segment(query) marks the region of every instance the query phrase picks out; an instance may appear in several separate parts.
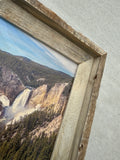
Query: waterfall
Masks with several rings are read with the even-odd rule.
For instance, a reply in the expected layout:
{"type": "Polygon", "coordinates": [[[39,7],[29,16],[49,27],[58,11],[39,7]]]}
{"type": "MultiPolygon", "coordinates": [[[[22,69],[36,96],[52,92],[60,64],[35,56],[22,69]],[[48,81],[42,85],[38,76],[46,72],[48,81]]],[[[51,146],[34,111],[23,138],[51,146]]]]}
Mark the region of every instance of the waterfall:
{"type": "Polygon", "coordinates": [[[11,107],[13,112],[16,113],[14,112],[22,111],[22,108],[23,110],[27,102],[31,92],[31,90],[27,88],[28,89],[26,89],[17,96],[13,103],[11,107]]]}
{"type": "Polygon", "coordinates": [[[6,129],[9,124],[14,124],[14,122],[20,121],[20,119],[27,115],[31,114],[32,113],[36,110],[38,109],[32,108],[27,108],[25,107],[28,101],[32,91],[31,88],[26,88],[25,90],[18,95],[11,106],[5,107],[5,110],[4,117],[6,121],[6,129]]]}
{"type": "Polygon", "coordinates": [[[2,103],[3,107],[8,106],[9,106],[10,102],[10,101],[7,96],[3,95],[0,96],[0,100],[2,103]]]}

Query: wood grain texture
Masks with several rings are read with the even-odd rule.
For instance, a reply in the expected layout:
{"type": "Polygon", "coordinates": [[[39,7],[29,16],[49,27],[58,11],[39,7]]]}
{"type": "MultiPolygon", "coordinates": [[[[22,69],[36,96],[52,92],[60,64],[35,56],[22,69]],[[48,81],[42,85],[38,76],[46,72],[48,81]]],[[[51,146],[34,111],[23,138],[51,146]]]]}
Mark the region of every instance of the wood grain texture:
{"type": "MultiPolygon", "coordinates": [[[[72,89],[67,106],[66,107],[65,113],[63,119],[59,133],[56,141],[54,150],[52,155],[51,160],[73,160],[71,159],[71,155],[73,152],[73,144],[75,139],[76,133],[77,125],[82,108],[83,104],[84,97],[86,90],[89,79],[90,74],[93,63],[93,58],[89,60],[88,61],[81,64],[78,67],[76,75],[72,89]]],[[[75,150],[76,154],[78,151],[79,150],[75,150]]],[[[78,134],[82,134],[82,132],[78,134]]]]}
{"type": "Polygon", "coordinates": [[[62,19],[49,9],[47,8],[42,4],[36,0],[12,0],[17,3],[21,6],[27,10],[32,14],[45,23],[50,26],[63,35],[80,47],[90,54],[94,56],[100,56],[106,54],[106,52],[95,44],[96,43],[91,42],[88,38],[82,35],[81,33],[77,32],[70,26],[65,22],[62,19]]]}
{"type": "Polygon", "coordinates": [[[97,70],[97,74],[96,74],[94,83],[93,88],[91,95],[91,98],[88,111],[86,121],[84,127],[84,129],[82,135],[80,144],[79,149],[78,156],[78,160],[84,160],[85,155],[87,147],[90,134],[92,124],[94,116],[96,105],[96,101],[98,97],[99,92],[100,84],[104,69],[106,59],[106,55],[102,55],[104,56],[101,56],[99,62],[100,60],[99,65],[97,70]]]}
{"type": "Polygon", "coordinates": [[[0,0],[0,16],[4,18],[24,31],[32,36],[55,50],[73,61],[78,64],[78,68],[77,73],[75,77],[74,83],[72,87],[72,91],[69,99],[61,126],[54,149],[51,160],[76,160],[74,159],[83,160],[84,158],[90,133],[92,123],[94,115],[95,107],[103,71],[106,57],[106,52],[105,52],[81,34],[75,31],[60,18],[57,15],[37,1],[35,0],[13,0],[18,4],[16,4],[11,0],[0,0]]]}
{"type": "Polygon", "coordinates": [[[77,123],[75,138],[74,142],[72,146],[73,146],[71,157],[71,160],[73,160],[77,159],[77,157],[79,150],[79,147],[83,131],[83,130],[85,123],[87,115],[89,109],[89,105],[91,98],[91,96],[93,88],[94,82],[96,77],[97,71],[99,65],[100,57],[97,58],[96,57],[93,61],[93,65],[92,66],[90,75],[89,80],[88,82],[86,91],[84,99],[82,106],[81,113],[80,111],[79,119],[77,123]],[[74,151],[78,151],[78,152],[77,152],[74,151]]]}
{"type": "Polygon", "coordinates": [[[24,31],[28,33],[32,36],[39,40],[60,53],[73,61],[78,64],[89,59],[90,59],[90,55],[70,41],[60,34],[47,25],[42,22],[27,12],[19,6],[14,3],[10,0],[2,0],[2,5],[0,5],[1,12],[1,16],[13,24],[14,24],[20,28],[24,31]]]}

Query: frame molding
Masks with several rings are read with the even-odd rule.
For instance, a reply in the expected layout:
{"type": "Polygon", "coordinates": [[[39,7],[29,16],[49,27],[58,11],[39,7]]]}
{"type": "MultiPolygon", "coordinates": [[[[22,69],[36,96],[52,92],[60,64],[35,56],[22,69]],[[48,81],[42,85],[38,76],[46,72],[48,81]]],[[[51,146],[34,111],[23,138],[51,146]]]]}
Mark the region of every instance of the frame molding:
{"type": "Polygon", "coordinates": [[[60,33],[65,37],[69,39],[71,41],[77,45],[90,53],[94,56],[99,56],[105,54],[106,52],[99,47],[88,39],[88,38],[82,35],[81,33],[77,32],[70,26],[52,11],[43,5],[43,4],[36,0],[12,0],[28,11],[36,17],[54,29],[60,33]]]}
{"type": "Polygon", "coordinates": [[[29,34],[43,43],[44,43],[58,52],[63,55],[75,62],[78,66],[77,71],[67,106],[64,115],[57,139],[54,148],[51,160],[83,160],[85,155],[91,128],[98,95],[101,80],[104,68],[107,53],[104,51],[91,41],[80,33],[76,32],[73,28],[68,25],[59,17],[53,12],[36,0],[0,0],[0,16],[29,34]]]}

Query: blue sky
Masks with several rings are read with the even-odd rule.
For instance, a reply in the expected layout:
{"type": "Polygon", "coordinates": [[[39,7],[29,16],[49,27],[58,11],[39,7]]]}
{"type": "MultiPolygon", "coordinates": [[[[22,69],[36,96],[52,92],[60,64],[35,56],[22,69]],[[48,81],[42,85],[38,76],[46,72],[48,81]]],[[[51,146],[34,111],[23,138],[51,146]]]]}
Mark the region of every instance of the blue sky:
{"type": "Polygon", "coordinates": [[[63,72],[72,76],[74,76],[75,70],[76,70],[76,66],[75,64],[64,57],[57,53],[53,50],[44,45],[40,42],[36,40],[19,29],[13,25],[1,18],[0,19],[0,49],[4,51],[8,52],[14,55],[18,55],[22,56],[27,57],[32,60],[38,63],[63,72]]]}

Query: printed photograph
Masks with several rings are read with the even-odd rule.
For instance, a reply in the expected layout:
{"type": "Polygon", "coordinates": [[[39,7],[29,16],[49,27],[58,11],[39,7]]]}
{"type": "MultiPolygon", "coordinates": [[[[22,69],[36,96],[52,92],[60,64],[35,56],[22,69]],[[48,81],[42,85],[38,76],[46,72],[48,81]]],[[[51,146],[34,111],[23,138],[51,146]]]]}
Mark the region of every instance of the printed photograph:
{"type": "Polygon", "coordinates": [[[4,19],[0,17],[0,160],[50,160],[54,147],[55,142],[64,114],[67,103],[69,97],[75,74],[77,66],[76,64],[39,41],[35,39],[21,30],[4,19]]]}

